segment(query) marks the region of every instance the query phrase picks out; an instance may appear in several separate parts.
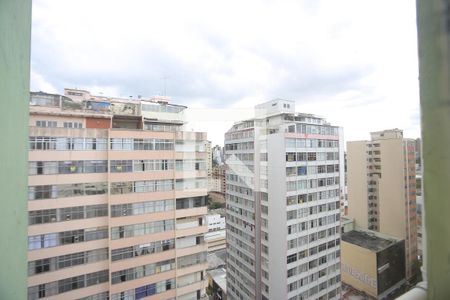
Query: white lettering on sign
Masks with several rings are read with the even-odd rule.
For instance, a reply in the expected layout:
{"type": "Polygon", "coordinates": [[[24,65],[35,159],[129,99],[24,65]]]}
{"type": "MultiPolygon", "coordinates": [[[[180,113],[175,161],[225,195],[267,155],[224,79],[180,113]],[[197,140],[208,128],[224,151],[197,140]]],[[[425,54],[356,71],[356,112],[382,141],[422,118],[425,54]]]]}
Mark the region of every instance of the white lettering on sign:
{"type": "Polygon", "coordinates": [[[352,268],[352,267],[345,264],[341,262],[341,272],[344,272],[355,278],[360,281],[376,289],[377,288],[377,284],[376,279],[370,276],[369,275],[352,268]]]}

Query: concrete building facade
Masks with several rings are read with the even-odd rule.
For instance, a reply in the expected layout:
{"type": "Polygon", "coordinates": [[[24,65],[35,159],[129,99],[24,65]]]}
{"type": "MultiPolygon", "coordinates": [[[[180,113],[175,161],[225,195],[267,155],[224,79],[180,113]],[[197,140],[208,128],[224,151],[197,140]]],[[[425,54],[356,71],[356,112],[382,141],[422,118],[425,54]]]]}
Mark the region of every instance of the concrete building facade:
{"type": "Polygon", "coordinates": [[[415,140],[403,138],[403,132],[398,129],[394,129],[371,133],[371,141],[353,141],[347,143],[348,177],[348,200],[349,204],[348,217],[355,220],[356,226],[381,232],[405,240],[406,258],[406,274],[408,279],[414,275],[414,266],[417,260],[417,232],[416,197],[415,140]]]}
{"type": "Polygon", "coordinates": [[[405,277],[405,244],[403,239],[398,239],[372,231],[356,229],[343,233],[341,246],[342,256],[341,260],[342,282],[351,286],[356,289],[365,293],[374,299],[392,299],[393,294],[400,290],[406,282],[405,277]]]}
{"type": "Polygon", "coordinates": [[[226,217],[223,217],[219,214],[208,214],[206,217],[206,218],[208,229],[209,232],[214,231],[225,230],[226,225],[225,218],[226,217]]]}
{"type": "Polygon", "coordinates": [[[223,150],[224,150],[222,146],[217,145],[212,148],[212,159],[214,163],[218,165],[222,165],[223,163],[223,157],[224,155],[223,150]]]}
{"type": "Polygon", "coordinates": [[[211,141],[205,141],[204,144],[206,155],[206,164],[208,183],[208,191],[210,191],[212,186],[212,171],[213,167],[212,158],[212,152],[211,141]]]}
{"type": "Polygon", "coordinates": [[[186,107],[169,103],[167,97],[133,100],[90,95],[89,91],[66,89],[64,95],[32,93],[30,101],[29,133],[28,242],[28,299],[82,299],[87,300],[118,299],[199,299],[204,297],[207,284],[205,275],[207,246],[203,236],[208,230],[205,222],[207,177],[206,170],[205,133],[183,131],[183,113],[186,107]]]}
{"type": "Polygon", "coordinates": [[[206,216],[206,220],[208,228],[208,233],[205,234],[205,240],[208,245],[208,252],[213,252],[217,250],[224,249],[226,248],[226,224],[225,217],[219,214],[209,214],[206,216]]]}
{"type": "Polygon", "coordinates": [[[219,165],[212,168],[211,182],[210,191],[224,194],[226,190],[226,186],[225,173],[226,165],[222,164],[223,165],[219,165]]]}
{"type": "Polygon", "coordinates": [[[295,113],[295,102],[277,99],[255,107],[255,118],[236,123],[225,135],[227,231],[227,298],[235,299],[340,299],[340,196],[344,186],[343,145],[342,129],[329,124],[322,118],[307,114],[295,113]]]}

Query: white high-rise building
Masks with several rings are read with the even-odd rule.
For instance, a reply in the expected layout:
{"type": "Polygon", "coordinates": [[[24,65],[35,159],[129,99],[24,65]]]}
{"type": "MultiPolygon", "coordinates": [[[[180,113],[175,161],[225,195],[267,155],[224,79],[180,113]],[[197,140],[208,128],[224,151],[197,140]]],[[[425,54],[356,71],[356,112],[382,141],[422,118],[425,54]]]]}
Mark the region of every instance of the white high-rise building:
{"type": "Polygon", "coordinates": [[[255,107],[255,118],[236,123],[225,135],[226,184],[227,224],[227,298],[232,299],[339,299],[341,283],[340,276],[340,195],[344,187],[344,149],[342,129],[331,125],[322,118],[308,114],[295,113],[295,102],[277,99],[255,107]]]}

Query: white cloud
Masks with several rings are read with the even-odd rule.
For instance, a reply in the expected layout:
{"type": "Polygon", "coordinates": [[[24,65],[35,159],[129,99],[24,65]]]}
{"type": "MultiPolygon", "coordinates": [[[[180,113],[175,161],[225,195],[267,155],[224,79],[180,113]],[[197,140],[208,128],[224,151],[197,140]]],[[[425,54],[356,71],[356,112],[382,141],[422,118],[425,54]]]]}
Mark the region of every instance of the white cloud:
{"type": "Polygon", "coordinates": [[[49,82],[40,74],[36,72],[33,68],[31,68],[30,75],[30,87],[31,91],[44,91],[50,93],[58,93],[59,91],[49,82]]]}
{"type": "Polygon", "coordinates": [[[344,126],[346,140],[368,138],[370,131],[395,127],[405,129],[406,135],[415,136],[419,135],[418,108],[418,81],[415,8],[414,1],[404,0],[389,1],[333,0],[275,1],[271,0],[227,1],[148,1],[74,0],[44,1],[33,1],[32,87],[52,92],[61,91],[65,87],[78,87],[115,96],[141,95],[146,96],[167,92],[178,103],[199,109],[202,113],[192,112],[195,120],[192,126],[206,129],[214,143],[221,143],[224,132],[239,116],[246,116],[255,104],[279,97],[296,100],[297,110],[320,114],[334,123],[344,126]],[[244,109],[247,114],[237,112],[244,109]]]}

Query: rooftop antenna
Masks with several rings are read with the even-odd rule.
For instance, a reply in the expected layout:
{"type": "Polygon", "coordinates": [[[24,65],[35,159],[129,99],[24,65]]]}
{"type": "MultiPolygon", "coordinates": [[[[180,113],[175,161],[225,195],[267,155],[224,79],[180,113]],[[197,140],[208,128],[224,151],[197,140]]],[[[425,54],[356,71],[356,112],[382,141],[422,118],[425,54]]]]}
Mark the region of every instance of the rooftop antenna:
{"type": "Polygon", "coordinates": [[[168,95],[166,93],[166,81],[169,77],[165,75],[162,77],[163,81],[163,88],[164,86],[163,92],[163,96],[164,96],[168,95]]]}

